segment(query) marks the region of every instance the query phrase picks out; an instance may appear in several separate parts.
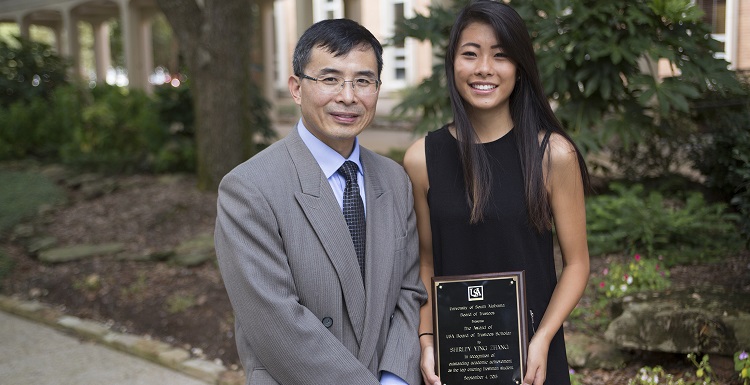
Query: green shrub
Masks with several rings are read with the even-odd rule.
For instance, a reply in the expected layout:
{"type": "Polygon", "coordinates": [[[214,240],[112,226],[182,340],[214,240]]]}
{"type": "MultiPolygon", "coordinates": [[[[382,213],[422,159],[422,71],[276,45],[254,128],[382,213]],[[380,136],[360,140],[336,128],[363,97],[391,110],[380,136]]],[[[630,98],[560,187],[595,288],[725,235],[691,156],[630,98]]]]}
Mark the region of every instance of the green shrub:
{"type": "Polygon", "coordinates": [[[20,159],[24,157],[34,148],[36,133],[36,127],[43,111],[35,111],[36,109],[28,103],[22,101],[12,104],[5,108],[0,108],[0,126],[3,128],[0,131],[0,160],[13,159],[20,159]]]}
{"type": "Polygon", "coordinates": [[[721,203],[707,204],[700,193],[687,194],[686,200],[667,200],[658,192],[646,192],[642,185],[637,184],[631,187],[616,183],[609,186],[613,193],[591,197],[587,200],[587,223],[589,247],[591,255],[616,254],[633,254],[641,250],[651,256],[663,256],[667,265],[704,261],[735,251],[741,248],[736,226],[737,214],[727,213],[727,206],[721,203]]]}
{"type": "Polygon", "coordinates": [[[730,203],[740,214],[740,226],[746,240],[746,246],[750,246],[750,97],[728,99],[708,100],[714,104],[722,107],[705,108],[698,110],[698,120],[703,128],[703,132],[693,138],[691,157],[699,171],[706,176],[706,185],[718,191],[726,202],[730,203]]]}
{"type": "Polygon", "coordinates": [[[177,125],[178,129],[172,129],[176,133],[190,137],[194,137],[194,121],[193,102],[189,87],[189,83],[185,82],[179,87],[174,87],[168,84],[154,87],[155,105],[162,121],[170,125],[177,125]]]}
{"type": "Polygon", "coordinates": [[[52,52],[50,46],[18,38],[16,44],[0,42],[0,147],[0,160],[34,157],[52,161],[59,161],[91,170],[113,172],[148,171],[160,172],[183,171],[195,171],[195,151],[192,103],[188,87],[184,86],[177,88],[167,86],[157,87],[153,97],[140,91],[100,84],[92,89],[78,85],[70,85],[65,80],[67,64],[52,52]]]}
{"type": "Polygon", "coordinates": [[[55,54],[53,49],[49,45],[14,36],[15,44],[0,40],[0,107],[4,107],[19,101],[29,101],[38,97],[48,98],[55,87],[66,83],[65,78],[68,65],[65,61],[55,54]]]}
{"type": "Polygon", "coordinates": [[[120,172],[129,172],[149,169],[149,155],[157,152],[165,142],[168,134],[152,105],[152,99],[142,91],[104,85],[99,85],[91,91],[91,98],[81,107],[80,123],[73,127],[72,138],[61,148],[61,158],[66,163],[99,171],[120,172]]]}
{"type": "Polygon", "coordinates": [[[55,88],[47,100],[39,97],[26,101],[20,101],[0,110],[0,160],[33,157],[56,161],[95,171],[120,172],[145,171],[154,172],[193,171],[195,166],[195,149],[190,100],[186,90],[176,90],[170,93],[159,92],[153,97],[141,91],[106,85],[98,85],[93,89],[72,85],[55,88]]]}
{"type": "Polygon", "coordinates": [[[80,123],[80,115],[83,99],[81,92],[76,86],[66,85],[54,89],[48,98],[39,97],[28,100],[23,100],[13,103],[5,108],[0,107],[0,135],[0,160],[13,159],[20,159],[31,156],[39,158],[56,160],[59,156],[60,148],[71,140],[72,134],[80,123]]]}
{"type": "Polygon", "coordinates": [[[155,88],[154,96],[156,108],[163,125],[167,128],[169,134],[167,140],[153,155],[151,159],[154,171],[159,172],[174,171],[195,172],[196,156],[194,117],[192,98],[187,82],[176,88],[169,85],[163,85],[155,88]]]}

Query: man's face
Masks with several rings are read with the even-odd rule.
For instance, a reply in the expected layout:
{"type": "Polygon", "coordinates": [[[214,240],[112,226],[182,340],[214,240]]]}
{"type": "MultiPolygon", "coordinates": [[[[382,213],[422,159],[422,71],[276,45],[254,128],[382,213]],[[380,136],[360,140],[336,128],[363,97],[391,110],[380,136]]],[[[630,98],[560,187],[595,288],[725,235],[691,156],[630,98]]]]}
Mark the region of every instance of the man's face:
{"type": "MultiPolygon", "coordinates": [[[[371,123],[375,113],[378,94],[362,95],[355,93],[350,82],[346,82],[339,93],[325,93],[316,81],[291,75],[288,83],[290,91],[296,103],[301,107],[302,119],[305,126],[313,135],[346,158],[351,154],[355,137],[371,123]]],[[[315,47],[311,52],[310,60],[304,69],[304,75],[317,79],[323,76],[338,77],[348,81],[358,78],[368,77],[374,79],[378,78],[376,57],[373,49],[368,45],[361,45],[351,50],[348,54],[337,57],[321,47],[315,47]]]]}

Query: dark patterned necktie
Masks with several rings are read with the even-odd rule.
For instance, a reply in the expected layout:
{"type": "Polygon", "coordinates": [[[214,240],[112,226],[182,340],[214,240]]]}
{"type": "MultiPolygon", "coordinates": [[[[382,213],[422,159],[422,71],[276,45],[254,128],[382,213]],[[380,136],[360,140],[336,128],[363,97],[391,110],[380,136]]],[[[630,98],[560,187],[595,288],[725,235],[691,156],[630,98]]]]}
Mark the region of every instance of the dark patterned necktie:
{"type": "Polygon", "coordinates": [[[364,283],[364,273],[365,265],[364,263],[365,253],[366,228],[364,207],[357,181],[357,176],[358,168],[357,164],[351,161],[347,161],[338,169],[338,173],[342,175],[346,181],[343,197],[343,213],[349,229],[357,256],[358,263],[361,271],[364,283]]]}

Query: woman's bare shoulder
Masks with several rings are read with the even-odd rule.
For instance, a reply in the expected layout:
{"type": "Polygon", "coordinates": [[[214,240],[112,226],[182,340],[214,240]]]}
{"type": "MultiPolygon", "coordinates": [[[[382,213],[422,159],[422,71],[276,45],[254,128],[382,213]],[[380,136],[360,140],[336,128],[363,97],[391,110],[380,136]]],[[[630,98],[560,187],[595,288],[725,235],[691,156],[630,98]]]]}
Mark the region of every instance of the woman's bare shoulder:
{"type": "MultiPolygon", "coordinates": [[[[572,142],[561,134],[553,132],[549,137],[547,146],[545,149],[545,160],[549,160],[553,166],[557,164],[558,165],[566,164],[572,162],[577,163],[578,159],[577,149],[572,142]]],[[[540,146],[542,142],[546,132],[540,132],[539,136],[540,146]]]]}

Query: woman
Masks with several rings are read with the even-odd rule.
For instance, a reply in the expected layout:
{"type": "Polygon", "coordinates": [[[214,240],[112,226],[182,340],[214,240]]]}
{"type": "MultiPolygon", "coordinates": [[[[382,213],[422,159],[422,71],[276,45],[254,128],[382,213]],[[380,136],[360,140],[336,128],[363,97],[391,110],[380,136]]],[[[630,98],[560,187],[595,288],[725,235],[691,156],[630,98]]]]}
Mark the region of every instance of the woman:
{"type": "MultiPolygon", "coordinates": [[[[425,286],[430,287],[431,277],[525,270],[530,334],[524,384],[570,384],[562,325],[583,294],[589,274],[589,257],[586,238],[584,192],[588,187],[588,174],[581,154],[554,115],[542,89],[532,45],[524,22],[512,8],[500,2],[476,1],[466,6],[459,15],[451,33],[445,63],[454,121],[414,143],[407,151],[404,164],[414,186],[415,206],[420,243],[420,273],[425,286]],[[563,267],[558,282],[554,262],[552,229],[554,225],[562,255],[563,267]]],[[[431,297],[422,308],[419,333],[422,351],[421,368],[426,384],[440,384],[434,370],[431,297]]]]}

